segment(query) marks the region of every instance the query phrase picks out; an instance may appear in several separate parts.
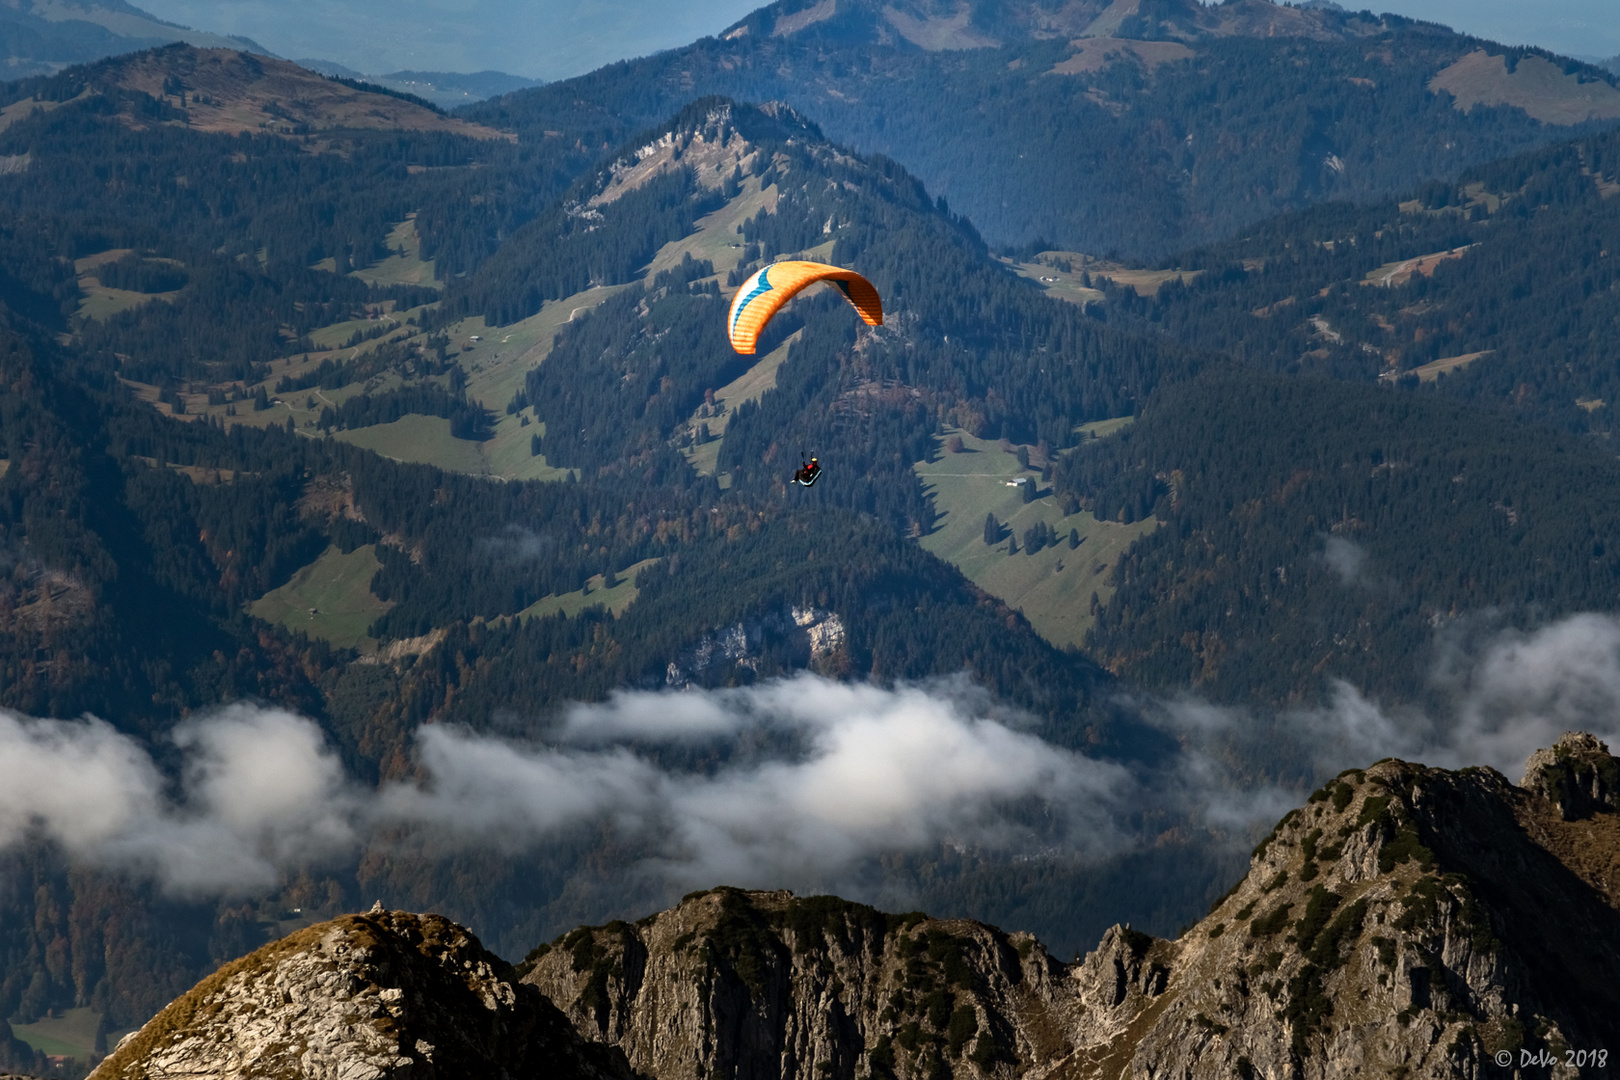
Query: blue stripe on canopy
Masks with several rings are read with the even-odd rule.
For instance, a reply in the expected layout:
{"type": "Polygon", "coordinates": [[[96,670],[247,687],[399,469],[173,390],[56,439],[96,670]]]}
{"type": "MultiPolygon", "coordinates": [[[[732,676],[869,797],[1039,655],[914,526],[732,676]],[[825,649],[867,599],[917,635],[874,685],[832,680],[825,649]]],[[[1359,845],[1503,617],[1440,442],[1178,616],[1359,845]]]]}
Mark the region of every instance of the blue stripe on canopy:
{"type": "Polygon", "coordinates": [[[772,267],[768,266],[761,269],[758,273],[758,278],[753,290],[739,303],[735,307],[731,330],[735,331],[737,321],[752,301],[758,297],[772,290],[773,286],[768,280],[767,273],[772,267]]]}

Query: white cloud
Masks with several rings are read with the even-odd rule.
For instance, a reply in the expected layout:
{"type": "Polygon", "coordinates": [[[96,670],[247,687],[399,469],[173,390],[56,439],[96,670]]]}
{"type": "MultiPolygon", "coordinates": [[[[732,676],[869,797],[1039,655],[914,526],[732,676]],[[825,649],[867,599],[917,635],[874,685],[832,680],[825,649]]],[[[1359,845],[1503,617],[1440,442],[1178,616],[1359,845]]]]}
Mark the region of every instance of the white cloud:
{"type": "Polygon", "coordinates": [[[671,798],[679,845],[680,875],[690,881],[829,877],[864,859],[889,851],[923,849],[942,843],[1001,846],[1019,843],[1027,835],[1008,808],[1032,800],[1065,819],[1068,843],[1094,856],[1124,845],[1114,813],[1133,785],[1125,768],[1076,755],[972,712],[939,687],[887,690],[802,676],[766,688],[755,704],[765,707],[767,722],[797,724],[807,733],[810,750],[803,760],[777,761],[676,786],[671,798]]]}
{"type": "Polygon", "coordinates": [[[1016,811],[1043,803],[1083,850],[1095,855],[1125,842],[1109,809],[1128,797],[1132,781],[1124,770],[1053,747],[995,717],[986,694],[961,680],[889,690],[802,675],[744,691],[617,694],[606,704],[571,709],[558,747],[515,742],[434,725],[417,733],[417,756],[425,779],[364,792],[348,781],[315,723],[281,710],[237,705],[185,722],[173,734],[183,758],[178,797],[140,744],[100,721],[27,720],[0,713],[0,847],[38,832],[79,860],[151,874],[175,893],[198,894],[264,889],[289,867],[348,857],[383,831],[405,827],[433,845],[515,852],[604,821],[660,855],[641,870],[668,882],[815,883],[884,853],[925,849],[940,843],[1015,845],[1027,836],[1016,811]],[[793,745],[793,752],[739,758],[709,771],[663,769],[613,740],[732,739],[751,731],[762,745],[793,745]]]}
{"type": "Polygon", "coordinates": [[[733,691],[667,693],[615,691],[605,703],[575,705],[567,711],[562,730],[563,740],[576,744],[596,744],[635,739],[654,741],[680,741],[718,737],[738,731],[748,723],[747,703],[751,698],[733,691]]]}
{"type": "Polygon", "coordinates": [[[11,845],[36,829],[74,854],[89,854],[120,835],[128,821],[149,817],[158,809],[161,778],[147,753],[136,743],[100,720],[73,722],[25,719],[0,711],[0,844],[11,845]]]}
{"type": "Polygon", "coordinates": [[[186,721],[172,735],[183,763],[173,788],[142,745],[99,720],[32,720],[0,712],[0,848],[40,835],[82,862],[148,874],[172,892],[195,895],[261,890],[298,865],[351,858],[365,845],[406,832],[434,847],[519,853],[584,828],[609,827],[651,856],[629,871],[658,886],[732,884],[836,890],[886,855],[956,845],[1013,854],[1037,851],[1098,858],[1144,842],[1164,823],[1192,822],[1240,844],[1299,802],[1299,785],[1391,755],[1449,767],[1485,763],[1513,775],[1531,751],[1578,727],[1620,745],[1620,620],[1584,614],[1530,633],[1499,633],[1482,646],[1450,655],[1442,685],[1452,702],[1442,715],[1381,707],[1347,684],[1336,684],[1322,707],[1271,712],[1217,706],[1191,698],[1133,702],[1145,719],[1176,736],[1183,751],[1157,767],[1103,762],[1053,746],[1029,731],[1029,717],[997,707],[986,692],[961,679],[889,688],[837,682],[806,674],[733,691],[626,692],[567,711],[553,745],[510,741],[451,727],[426,726],[417,735],[421,779],[364,790],[346,777],[315,723],[282,710],[238,704],[186,721]],[[703,767],[675,768],[622,742],[687,753],[697,740],[703,767]],[[1256,760],[1296,763],[1281,781],[1254,768],[1256,760]]]}
{"type": "Polygon", "coordinates": [[[1620,621],[1604,615],[1586,614],[1571,617],[1530,634],[1504,632],[1486,648],[1476,664],[1463,676],[1458,721],[1451,742],[1453,762],[1489,764],[1516,778],[1525,758],[1536,748],[1550,746],[1566,730],[1587,730],[1620,749],[1620,621]]]}
{"type": "Polygon", "coordinates": [[[1356,583],[1361,577],[1367,558],[1367,551],[1346,538],[1337,536],[1329,536],[1326,540],[1320,557],[1340,578],[1341,583],[1348,585],[1356,583]]]}
{"type": "Polygon", "coordinates": [[[285,863],[327,857],[351,848],[355,838],[349,823],[356,800],[315,724],[285,711],[238,705],[181,724],[174,740],[187,753],[181,800],[168,797],[165,779],[141,744],[101,721],[31,720],[0,712],[0,847],[36,833],[55,842],[76,859],[151,874],[179,894],[229,892],[270,886],[285,863]]]}
{"type": "Polygon", "coordinates": [[[417,756],[429,775],[423,785],[399,784],[382,789],[371,815],[378,822],[408,824],[462,844],[517,850],[586,822],[608,817],[633,828],[654,810],[664,779],[653,766],[622,749],[585,753],[530,746],[434,725],[420,731],[417,756]]]}
{"type": "Polygon", "coordinates": [[[1079,844],[1094,853],[1123,842],[1107,809],[1125,796],[1131,781],[1124,769],[1072,754],[973,710],[987,697],[961,681],[887,689],[802,675],[745,690],[619,693],[603,705],[574,707],[563,726],[565,741],[590,744],[621,738],[664,740],[733,737],[746,731],[797,736],[797,754],[723,766],[711,772],[662,771],[623,749],[539,749],[431,727],[422,733],[421,760],[432,778],[427,787],[385,791],[380,813],[467,838],[495,836],[514,847],[600,817],[655,839],[662,854],[647,870],[684,883],[825,881],[878,854],[926,848],[940,843],[995,844],[1015,842],[1024,834],[1010,808],[1035,799],[1071,821],[1079,844]]]}

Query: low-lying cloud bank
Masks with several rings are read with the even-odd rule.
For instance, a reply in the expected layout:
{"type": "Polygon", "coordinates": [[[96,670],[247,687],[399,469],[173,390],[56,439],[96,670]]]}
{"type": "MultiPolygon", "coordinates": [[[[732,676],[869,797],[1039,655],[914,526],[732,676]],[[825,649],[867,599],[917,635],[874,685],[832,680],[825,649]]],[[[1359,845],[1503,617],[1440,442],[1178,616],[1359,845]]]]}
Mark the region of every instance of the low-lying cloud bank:
{"type": "Polygon", "coordinates": [[[237,704],[180,725],[173,737],[185,755],[181,798],[176,799],[145,748],[97,718],[80,721],[31,720],[0,712],[0,848],[37,834],[54,841],[76,859],[152,875],[176,893],[232,892],[273,886],[282,867],[337,856],[354,848],[363,797],[350,786],[317,725],[289,712],[237,704]]]}
{"type": "Polygon", "coordinates": [[[606,824],[660,855],[635,869],[677,887],[726,882],[832,888],[853,868],[883,854],[934,849],[943,843],[1005,851],[1054,851],[1098,859],[1149,841],[1140,823],[1145,808],[1193,820],[1240,842],[1300,800],[1299,788],[1254,781],[1243,751],[1245,738],[1299,757],[1317,777],[1392,755],[1447,766],[1489,764],[1513,776],[1530,751],[1577,727],[1613,740],[1620,734],[1620,620],[1583,614],[1530,634],[1502,634],[1472,653],[1456,649],[1435,674],[1453,704],[1444,716],[1381,708],[1344,683],[1324,708],[1263,715],[1190,700],[1137,702],[1144,717],[1178,736],[1184,751],[1153,769],[1099,761],[1044,743],[1027,722],[963,679],[889,688],[835,682],[807,674],[735,691],[615,694],[608,702],[570,709],[549,744],[515,742],[450,727],[424,727],[415,747],[425,780],[367,789],[348,778],[315,722],[282,710],[238,704],[186,721],[172,735],[184,761],[178,786],[162,774],[145,748],[100,720],[34,720],[0,712],[0,849],[34,836],[50,839],[76,860],[151,876],[174,894],[238,894],[271,888],[289,867],[352,857],[362,846],[404,829],[448,846],[517,853],[579,828],[606,824]],[[777,750],[715,758],[702,770],[660,767],[649,750],[660,745],[745,743],[777,750]]]}
{"type": "Polygon", "coordinates": [[[101,720],[33,720],[0,713],[0,847],[40,834],[78,859],[153,875],[170,891],[191,894],[246,891],[272,886],[285,866],[347,856],[383,829],[413,828],[447,845],[516,852],[580,826],[608,821],[622,833],[658,840],[659,862],[642,869],[674,882],[828,880],[850,865],[883,852],[924,849],[942,842],[997,846],[1017,843],[1027,831],[1011,811],[1034,803],[1048,808],[1085,854],[1103,854],[1127,841],[1112,824],[1115,807],[1128,796],[1134,781],[1123,768],[1064,751],[989,715],[987,696],[961,680],[886,690],[803,675],[753,689],[697,693],[627,693],[570,711],[556,745],[526,744],[433,725],[418,732],[417,753],[427,779],[366,790],[346,777],[316,723],[282,710],[238,704],[186,722],[173,735],[185,759],[178,792],[172,792],[145,749],[101,720]],[[752,731],[792,735],[796,752],[699,772],[663,769],[619,743],[731,738],[752,731]]]}

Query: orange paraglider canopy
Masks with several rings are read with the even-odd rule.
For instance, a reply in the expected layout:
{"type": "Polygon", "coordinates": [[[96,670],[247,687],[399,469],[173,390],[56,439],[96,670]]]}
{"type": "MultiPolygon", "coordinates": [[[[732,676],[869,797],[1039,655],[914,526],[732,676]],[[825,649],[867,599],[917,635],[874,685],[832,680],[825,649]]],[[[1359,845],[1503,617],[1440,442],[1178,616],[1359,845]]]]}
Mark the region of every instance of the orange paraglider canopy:
{"type": "Polygon", "coordinates": [[[734,297],[728,317],[728,331],[732,346],[739,354],[754,354],[760,332],[779,309],[805,288],[817,282],[826,281],[836,286],[868,325],[881,326],[883,321],[881,299],[875,287],[859,273],[830,265],[805,261],[783,261],[766,265],[743,282],[734,297]]]}

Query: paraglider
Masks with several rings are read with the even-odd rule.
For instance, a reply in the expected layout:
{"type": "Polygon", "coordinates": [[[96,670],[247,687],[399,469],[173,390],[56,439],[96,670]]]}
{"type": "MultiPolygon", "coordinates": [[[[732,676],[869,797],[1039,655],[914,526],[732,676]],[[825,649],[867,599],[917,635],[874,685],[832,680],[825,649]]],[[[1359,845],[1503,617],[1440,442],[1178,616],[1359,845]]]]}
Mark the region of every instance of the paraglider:
{"type": "Polygon", "coordinates": [[[822,470],[817,458],[813,456],[805,464],[801,453],[801,468],[795,472],[792,482],[806,487],[812,486],[820,476],[822,470]]]}
{"type": "Polygon", "coordinates": [[[766,265],[745,280],[735,295],[728,315],[728,331],[731,345],[739,354],[755,354],[758,337],[766,324],[779,309],[806,287],[821,281],[829,282],[839,289],[865,323],[871,326],[881,326],[883,321],[881,299],[875,287],[857,272],[825,264],[803,261],[782,261],[766,265]]]}

